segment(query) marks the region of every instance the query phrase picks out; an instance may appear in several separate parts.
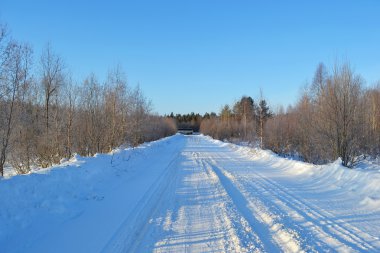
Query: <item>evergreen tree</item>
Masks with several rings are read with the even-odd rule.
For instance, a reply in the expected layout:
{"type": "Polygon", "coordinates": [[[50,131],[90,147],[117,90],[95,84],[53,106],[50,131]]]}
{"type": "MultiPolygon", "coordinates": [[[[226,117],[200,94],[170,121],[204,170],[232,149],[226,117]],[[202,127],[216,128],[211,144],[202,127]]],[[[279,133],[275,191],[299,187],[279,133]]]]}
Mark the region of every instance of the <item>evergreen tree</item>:
{"type": "Polygon", "coordinates": [[[256,110],[256,116],[258,127],[257,127],[259,134],[258,132],[260,139],[260,147],[263,148],[263,142],[264,130],[265,124],[268,119],[273,116],[265,99],[261,99],[256,110]]]}
{"type": "Polygon", "coordinates": [[[254,127],[252,127],[255,114],[255,106],[256,108],[254,101],[251,97],[244,96],[239,100],[241,101],[236,102],[233,108],[233,112],[237,120],[240,121],[243,126],[243,139],[246,141],[250,131],[248,130],[253,130],[254,127]]]}

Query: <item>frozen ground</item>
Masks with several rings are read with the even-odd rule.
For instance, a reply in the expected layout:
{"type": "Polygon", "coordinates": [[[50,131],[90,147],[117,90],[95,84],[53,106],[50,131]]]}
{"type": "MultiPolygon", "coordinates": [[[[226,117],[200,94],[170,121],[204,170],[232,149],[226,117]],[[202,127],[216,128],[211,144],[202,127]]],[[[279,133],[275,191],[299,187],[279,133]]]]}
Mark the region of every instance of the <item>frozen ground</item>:
{"type": "Polygon", "coordinates": [[[380,252],[380,172],[377,166],[352,170],[340,167],[339,162],[323,166],[317,166],[278,157],[270,152],[227,144],[202,136],[176,136],[144,145],[136,149],[116,150],[113,154],[99,155],[94,158],[77,157],[58,167],[24,176],[17,176],[0,180],[0,252],[279,252],[380,252]]]}

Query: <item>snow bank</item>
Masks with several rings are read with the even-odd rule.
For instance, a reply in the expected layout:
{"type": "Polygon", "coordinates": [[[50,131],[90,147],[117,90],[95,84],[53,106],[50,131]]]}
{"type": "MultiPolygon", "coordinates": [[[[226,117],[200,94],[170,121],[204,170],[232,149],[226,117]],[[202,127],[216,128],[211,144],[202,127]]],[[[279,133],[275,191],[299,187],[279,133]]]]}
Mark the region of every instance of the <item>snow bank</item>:
{"type": "Polygon", "coordinates": [[[72,247],[81,252],[96,252],[103,247],[108,235],[117,229],[120,219],[129,212],[133,203],[146,192],[151,183],[157,179],[164,168],[157,165],[170,159],[182,142],[179,136],[175,136],[144,144],[136,148],[120,149],[115,150],[109,154],[98,154],[93,157],[82,157],[78,155],[59,165],[47,169],[33,170],[29,175],[21,175],[0,179],[0,252],[62,252],[71,252],[72,247]],[[51,248],[40,249],[37,242],[45,241],[42,245],[50,245],[51,248]],[[80,241],[85,237],[94,245],[85,245],[80,241]],[[63,242],[69,237],[74,244],[68,245],[63,242]],[[51,237],[55,233],[64,233],[59,236],[51,237]],[[90,221],[94,220],[98,220],[97,225],[90,221]],[[60,241],[54,241],[54,238],[60,238],[60,241]],[[60,244],[60,249],[53,248],[60,244]],[[177,145],[168,145],[173,142],[177,145]],[[115,205],[120,209],[114,209],[115,205]]]}
{"type": "Polygon", "coordinates": [[[366,160],[360,163],[357,167],[352,169],[342,166],[340,159],[332,163],[324,165],[315,165],[299,161],[281,157],[269,150],[263,150],[259,148],[254,148],[223,142],[207,137],[212,142],[220,146],[228,146],[235,151],[265,167],[275,168],[284,175],[297,177],[301,180],[306,181],[310,181],[311,184],[315,184],[324,189],[328,190],[341,189],[349,194],[353,194],[362,199],[359,204],[366,209],[371,209],[375,210],[380,208],[380,163],[366,160]]]}

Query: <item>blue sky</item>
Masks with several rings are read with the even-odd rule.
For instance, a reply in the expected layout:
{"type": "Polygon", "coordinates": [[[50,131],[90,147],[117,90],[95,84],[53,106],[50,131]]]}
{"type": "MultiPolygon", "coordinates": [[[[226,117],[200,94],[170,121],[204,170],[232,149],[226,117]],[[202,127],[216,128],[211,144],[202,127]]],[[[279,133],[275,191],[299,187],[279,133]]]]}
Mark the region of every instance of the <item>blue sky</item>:
{"type": "Polygon", "coordinates": [[[80,81],[93,72],[100,80],[104,80],[108,69],[120,64],[125,71],[131,86],[139,83],[145,94],[152,101],[155,111],[161,114],[218,111],[223,104],[232,103],[244,94],[259,99],[261,88],[265,97],[272,106],[294,104],[298,97],[300,88],[311,80],[318,62],[322,62],[331,67],[336,60],[349,60],[357,73],[364,77],[369,86],[380,80],[380,1],[374,0],[352,1],[227,1],[220,0],[164,1],[39,1],[0,0],[0,22],[7,23],[13,37],[18,40],[28,42],[34,47],[36,61],[41,51],[49,41],[56,53],[62,56],[75,79],[80,81]]]}

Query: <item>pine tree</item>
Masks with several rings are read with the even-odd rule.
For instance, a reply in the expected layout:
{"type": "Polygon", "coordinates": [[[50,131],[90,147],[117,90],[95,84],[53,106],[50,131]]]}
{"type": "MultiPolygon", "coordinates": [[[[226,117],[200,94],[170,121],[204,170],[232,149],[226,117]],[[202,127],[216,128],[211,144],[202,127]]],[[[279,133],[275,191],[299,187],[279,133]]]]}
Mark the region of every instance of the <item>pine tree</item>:
{"type": "Polygon", "coordinates": [[[263,140],[264,130],[265,124],[268,119],[273,116],[265,99],[261,99],[257,108],[256,109],[256,116],[258,127],[259,134],[260,140],[260,147],[263,148],[263,140]]]}
{"type": "Polygon", "coordinates": [[[233,108],[233,111],[238,120],[243,124],[243,136],[244,140],[247,140],[248,135],[248,131],[250,123],[254,124],[253,123],[252,121],[253,121],[255,114],[255,105],[254,100],[250,97],[243,96],[238,102],[236,102],[233,108]]]}

